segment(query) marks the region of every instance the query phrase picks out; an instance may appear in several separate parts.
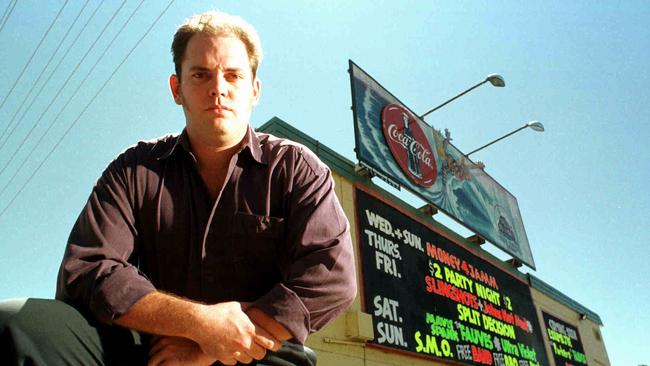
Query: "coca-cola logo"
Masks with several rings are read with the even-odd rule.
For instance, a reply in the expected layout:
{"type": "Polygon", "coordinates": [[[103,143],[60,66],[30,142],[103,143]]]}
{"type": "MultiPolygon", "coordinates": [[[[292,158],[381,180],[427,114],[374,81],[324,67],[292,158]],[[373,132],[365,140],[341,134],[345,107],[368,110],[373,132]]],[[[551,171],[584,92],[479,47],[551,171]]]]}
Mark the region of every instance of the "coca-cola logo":
{"type": "Polygon", "coordinates": [[[433,151],[424,133],[415,119],[406,109],[399,105],[395,104],[387,104],[382,111],[382,126],[385,139],[393,157],[406,175],[415,183],[424,187],[431,187],[435,182],[437,174],[437,168],[433,151]]]}

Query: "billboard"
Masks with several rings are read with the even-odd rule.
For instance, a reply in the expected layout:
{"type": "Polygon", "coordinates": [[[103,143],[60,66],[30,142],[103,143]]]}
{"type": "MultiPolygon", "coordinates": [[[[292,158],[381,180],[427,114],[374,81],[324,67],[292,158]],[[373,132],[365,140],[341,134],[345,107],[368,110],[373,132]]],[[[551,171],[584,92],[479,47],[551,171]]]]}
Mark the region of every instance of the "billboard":
{"type": "Polygon", "coordinates": [[[543,311],[542,310],[543,322],[550,343],[553,356],[556,365],[571,366],[576,366],[587,365],[587,361],[582,343],[577,328],[543,311]]]}
{"type": "Polygon", "coordinates": [[[361,291],[363,311],[372,314],[375,338],[370,342],[377,346],[410,353],[420,356],[471,365],[520,366],[548,365],[542,334],[528,285],[524,282],[471,252],[392,206],[359,189],[355,189],[357,233],[361,265],[362,283],[361,291]]]}
{"type": "Polygon", "coordinates": [[[355,132],[355,148],[357,157],[361,165],[394,186],[406,188],[423,199],[531,268],[535,266],[516,198],[485,172],[480,165],[475,164],[451,143],[449,136],[444,136],[426,123],[354,63],[350,61],[350,72],[355,132]]]}

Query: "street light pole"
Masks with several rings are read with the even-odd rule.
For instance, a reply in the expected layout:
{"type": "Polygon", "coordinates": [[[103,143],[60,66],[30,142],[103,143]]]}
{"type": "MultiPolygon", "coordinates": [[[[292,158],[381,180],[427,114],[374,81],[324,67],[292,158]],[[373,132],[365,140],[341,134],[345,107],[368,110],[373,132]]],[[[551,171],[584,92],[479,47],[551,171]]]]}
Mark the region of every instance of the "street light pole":
{"type": "Polygon", "coordinates": [[[448,104],[458,98],[488,82],[490,82],[493,86],[498,87],[505,87],[505,81],[501,75],[497,74],[490,74],[482,81],[464,91],[443,103],[436,107],[428,111],[420,116],[420,119],[424,119],[424,117],[448,104]]]}
{"type": "Polygon", "coordinates": [[[527,123],[523,126],[516,129],[490,142],[466,154],[467,157],[472,154],[489,146],[516,133],[524,129],[529,128],[533,129],[535,131],[539,132],[543,132],[544,128],[543,124],[537,121],[532,121],[527,123]]]}

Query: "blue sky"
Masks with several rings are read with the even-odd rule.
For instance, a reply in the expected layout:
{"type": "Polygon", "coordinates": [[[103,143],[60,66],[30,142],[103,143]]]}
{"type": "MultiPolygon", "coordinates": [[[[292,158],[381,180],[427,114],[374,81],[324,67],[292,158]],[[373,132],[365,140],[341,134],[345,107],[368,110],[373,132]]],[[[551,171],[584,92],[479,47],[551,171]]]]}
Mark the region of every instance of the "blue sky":
{"type": "MultiPolygon", "coordinates": [[[[650,316],[645,309],[650,301],[649,235],[650,213],[650,146],[649,40],[650,4],[644,1],[610,2],[497,2],[295,1],[175,1],[109,81],[110,75],[167,5],[167,1],[146,1],[103,57],[99,56],[139,2],[128,0],[77,70],[71,72],[122,2],[106,1],[46,85],[42,85],[98,2],[91,0],[74,28],[71,23],[86,1],[70,0],[19,80],[18,78],[64,1],[18,0],[0,34],[0,98],[0,135],[12,119],[20,121],[9,139],[0,138],[0,230],[0,297],[53,297],[57,270],[70,229],[98,176],[115,155],[137,141],[183,129],[183,113],[172,101],[166,81],[173,68],[169,48],[174,28],[191,14],[216,8],[242,16],[258,28],[266,55],[259,73],[262,83],[262,98],[251,123],[258,127],[275,115],[350,159],[355,161],[353,130],[347,61],[352,59],[414,111],[424,112],[493,73],[500,73],[506,81],[506,88],[482,87],[425,118],[434,128],[449,128],[455,145],[466,152],[534,119],[543,122],[547,132],[523,131],[472,156],[486,164],[486,171],[517,197],[537,268],[534,274],[600,315],[605,325],[602,331],[612,365],[636,365],[650,362],[646,339],[650,316]],[[69,28],[70,34],[38,83],[39,74],[69,28]],[[25,186],[27,179],[48,154],[48,159],[25,186]],[[96,67],[75,94],[76,89],[98,59],[96,67]],[[69,132],[54,151],[49,153],[69,127],[69,132]]],[[[13,0],[0,1],[0,14],[11,7],[13,0]]]]}

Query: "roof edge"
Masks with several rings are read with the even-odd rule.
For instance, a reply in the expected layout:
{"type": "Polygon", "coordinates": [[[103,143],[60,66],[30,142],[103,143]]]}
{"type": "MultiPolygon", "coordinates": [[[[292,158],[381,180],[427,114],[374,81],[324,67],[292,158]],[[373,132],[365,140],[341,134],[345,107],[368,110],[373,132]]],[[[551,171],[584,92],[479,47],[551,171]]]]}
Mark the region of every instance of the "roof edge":
{"type": "Polygon", "coordinates": [[[601,326],[604,326],[599,315],[571,298],[549,284],[529,273],[528,274],[530,286],[536,289],[570,308],[580,314],[583,315],[597,323],[601,326]]]}

